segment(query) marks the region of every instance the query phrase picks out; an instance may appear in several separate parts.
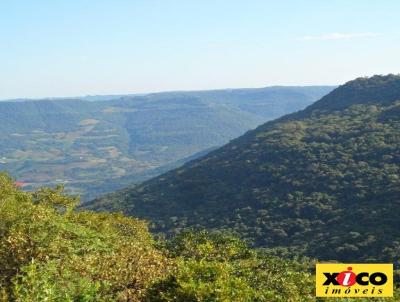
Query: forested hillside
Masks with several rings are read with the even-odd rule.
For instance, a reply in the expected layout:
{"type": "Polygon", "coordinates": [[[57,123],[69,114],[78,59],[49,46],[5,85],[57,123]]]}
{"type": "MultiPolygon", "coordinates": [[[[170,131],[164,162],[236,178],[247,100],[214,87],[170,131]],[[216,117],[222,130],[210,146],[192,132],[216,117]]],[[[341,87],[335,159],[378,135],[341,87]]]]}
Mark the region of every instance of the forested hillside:
{"type": "Polygon", "coordinates": [[[154,176],[180,165],[184,159],[210,148],[221,145],[268,120],[303,108],[330,91],[332,87],[271,87],[259,89],[243,89],[212,91],[159,93],[140,96],[103,96],[85,97],[81,99],[63,99],[27,101],[0,102],[0,170],[7,170],[29,189],[45,185],[64,184],[69,192],[81,195],[84,200],[154,176]]]}
{"type": "Polygon", "coordinates": [[[133,187],[94,201],[90,204],[90,208],[100,210],[122,210],[127,214],[151,220],[155,231],[172,235],[180,232],[187,227],[230,230],[254,245],[289,255],[302,254],[326,260],[331,259],[346,261],[379,261],[398,262],[400,249],[400,76],[390,75],[356,79],[338,88],[305,110],[267,123],[201,158],[190,162],[182,167],[133,187]]]}

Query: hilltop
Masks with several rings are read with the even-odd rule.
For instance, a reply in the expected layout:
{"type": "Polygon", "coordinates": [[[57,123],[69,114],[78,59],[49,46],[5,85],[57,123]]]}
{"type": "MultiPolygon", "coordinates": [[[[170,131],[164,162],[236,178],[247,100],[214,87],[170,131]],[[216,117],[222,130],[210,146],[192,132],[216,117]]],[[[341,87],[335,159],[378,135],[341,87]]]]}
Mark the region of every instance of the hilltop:
{"type": "Polygon", "coordinates": [[[400,230],[398,218],[400,214],[400,76],[390,75],[358,79],[346,83],[304,110],[264,124],[203,157],[192,161],[179,168],[140,184],[93,201],[88,205],[91,209],[112,211],[117,210],[152,221],[154,231],[172,235],[188,227],[229,230],[247,240],[255,246],[268,248],[281,254],[303,254],[321,259],[333,259],[345,261],[397,261],[400,245],[400,230]]]}

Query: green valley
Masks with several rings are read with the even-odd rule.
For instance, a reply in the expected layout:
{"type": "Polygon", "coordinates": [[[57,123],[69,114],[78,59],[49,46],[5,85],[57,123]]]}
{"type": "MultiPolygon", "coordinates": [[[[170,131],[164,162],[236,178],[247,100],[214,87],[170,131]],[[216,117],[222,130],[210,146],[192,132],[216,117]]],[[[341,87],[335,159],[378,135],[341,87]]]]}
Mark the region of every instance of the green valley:
{"type": "Polygon", "coordinates": [[[0,1],[0,302],[400,302],[400,59],[400,1],[337,0],[333,1],[76,1],[0,1]]]}
{"type": "Polygon", "coordinates": [[[69,193],[81,195],[84,200],[121,188],[135,182],[139,182],[178,166],[187,160],[223,144],[265,121],[303,108],[330,91],[332,87],[270,87],[259,89],[243,89],[212,91],[160,93],[140,96],[90,97],[79,99],[63,99],[28,101],[0,102],[0,170],[10,171],[11,175],[24,183],[25,188],[32,189],[42,186],[53,186],[57,184],[64,184],[69,193]]]}

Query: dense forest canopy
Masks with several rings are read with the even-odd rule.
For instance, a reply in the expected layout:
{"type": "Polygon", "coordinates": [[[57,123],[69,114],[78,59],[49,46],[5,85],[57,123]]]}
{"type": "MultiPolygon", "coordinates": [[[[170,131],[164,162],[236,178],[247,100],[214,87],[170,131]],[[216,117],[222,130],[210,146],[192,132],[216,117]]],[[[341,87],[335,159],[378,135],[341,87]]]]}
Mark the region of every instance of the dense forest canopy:
{"type": "Polygon", "coordinates": [[[316,103],[302,111],[265,124],[209,154],[172,171],[139,185],[93,201],[88,207],[99,210],[121,210],[128,214],[150,220],[155,231],[173,235],[188,227],[230,230],[253,245],[292,255],[300,254],[327,260],[356,261],[385,261],[398,263],[400,254],[400,141],[400,76],[390,75],[356,79],[339,87],[316,103]]]}

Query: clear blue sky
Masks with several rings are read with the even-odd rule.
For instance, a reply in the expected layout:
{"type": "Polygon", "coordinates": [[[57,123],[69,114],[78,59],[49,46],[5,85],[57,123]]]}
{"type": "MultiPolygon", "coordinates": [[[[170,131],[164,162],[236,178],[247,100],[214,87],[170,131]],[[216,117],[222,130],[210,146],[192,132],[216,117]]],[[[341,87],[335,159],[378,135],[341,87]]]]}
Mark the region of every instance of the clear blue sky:
{"type": "Polygon", "coordinates": [[[400,1],[334,0],[273,1],[165,0],[122,1],[118,0],[17,0],[13,1],[0,1],[0,99],[22,97],[67,96],[94,94],[142,93],[155,91],[292,85],[338,84],[359,76],[400,72],[400,1]]]}

